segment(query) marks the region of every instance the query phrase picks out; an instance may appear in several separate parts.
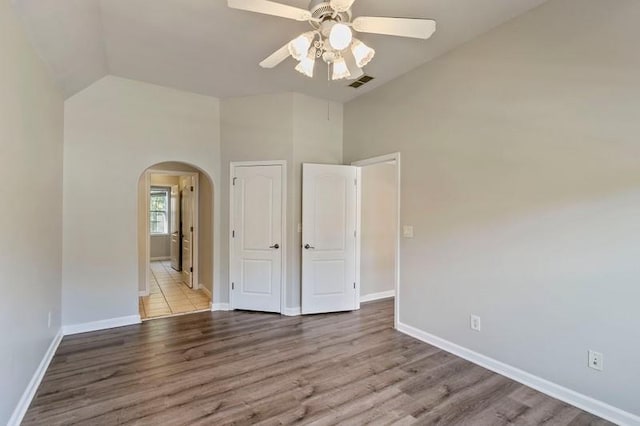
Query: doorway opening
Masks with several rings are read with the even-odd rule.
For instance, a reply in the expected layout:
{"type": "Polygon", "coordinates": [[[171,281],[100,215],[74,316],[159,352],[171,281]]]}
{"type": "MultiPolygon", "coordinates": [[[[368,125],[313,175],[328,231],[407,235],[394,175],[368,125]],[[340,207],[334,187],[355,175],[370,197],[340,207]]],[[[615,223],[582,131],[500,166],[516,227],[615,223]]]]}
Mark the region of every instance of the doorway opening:
{"type": "Polygon", "coordinates": [[[359,230],[360,235],[358,251],[360,302],[364,303],[383,299],[394,298],[394,325],[397,329],[399,299],[400,229],[400,153],[395,153],[351,163],[359,168],[360,193],[358,206],[359,230]]]}
{"type": "Polygon", "coordinates": [[[185,163],[168,162],[157,164],[144,171],[138,183],[138,218],[139,292],[138,303],[140,316],[143,320],[210,310],[213,290],[213,185],[209,177],[198,169],[185,163]]]}

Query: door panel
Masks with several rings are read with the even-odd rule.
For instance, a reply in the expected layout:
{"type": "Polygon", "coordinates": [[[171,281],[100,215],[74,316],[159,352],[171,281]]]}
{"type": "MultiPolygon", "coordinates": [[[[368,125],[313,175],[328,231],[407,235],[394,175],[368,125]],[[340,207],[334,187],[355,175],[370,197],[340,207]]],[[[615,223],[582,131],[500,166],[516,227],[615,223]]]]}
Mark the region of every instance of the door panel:
{"type": "Polygon", "coordinates": [[[272,262],[268,260],[262,260],[242,259],[242,275],[240,281],[242,288],[240,289],[243,294],[249,294],[270,295],[272,292],[272,279],[273,275],[272,266],[272,262]]]}
{"type": "Polygon", "coordinates": [[[283,231],[282,226],[282,167],[278,165],[271,166],[250,166],[236,167],[231,189],[233,196],[232,231],[232,264],[231,268],[232,292],[232,304],[234,309],[241,309],[271,312],[281,312],[282,262],[283,231]]]}
{"type": "Polygon", "coordinates": [[[182,277],[184,283],[193,289],[193,275],[192,271],[193,265],[193,213],[194,200],[193,191],[194,185],[193,176],[181,177],[181,193],[182,247],[182,277]]]}
{"type": "Polygon", "coordinates": [[[356,227],[357,187],[356,182],[357,168],[352,166],[303,164],[303,221],[302,290],[302,314],[352,310],[357,309],[356,292],[356,227]]]}
{"type": "Polygon", "coordinates": [[[174,270],[179,271],[181,270],[181,265],[180,261],[181,257],[180,236],[180,194],[179,185],[173,185],[171,188],[171,210],[170,214],[171,218],[171,225],[170,230],[171,236],[170,247],[171,265],[174,270]]]}
{"type": "Polygon", "coordinates": [[[345,262],[342,260],[315,260],[313,263],[313,295],[338,295],[343,294],[344,288],[343,282],[346,271],[345,262]]]}
{"type": "Polygon", "coordinates": [[[342,176],[329,175],[325,174],[316,177],[314,183],[315,189],[314,194],[315,198],[314,205],[314,215],[315,219],[313,233],[314,242],[317,250],[345,250],[346,246],[347,196],[347,185],[353,186],[353,181],[349,182],[342,176]]]}

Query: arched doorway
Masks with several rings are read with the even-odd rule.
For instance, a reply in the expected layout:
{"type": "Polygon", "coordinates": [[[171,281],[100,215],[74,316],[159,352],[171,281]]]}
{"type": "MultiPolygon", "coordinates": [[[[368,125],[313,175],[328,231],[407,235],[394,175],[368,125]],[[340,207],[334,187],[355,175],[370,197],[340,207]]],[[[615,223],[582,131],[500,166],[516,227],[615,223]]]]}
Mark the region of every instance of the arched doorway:
{"type": "Polygon", "coordinates": [[[214,187],[210,177],[199,168],[183,162],[163,162],[151,166],[141,174],[138,184],[138,220],[139,312],[143,320],[210,310],[213,291],[213,209],[214,187]]]}

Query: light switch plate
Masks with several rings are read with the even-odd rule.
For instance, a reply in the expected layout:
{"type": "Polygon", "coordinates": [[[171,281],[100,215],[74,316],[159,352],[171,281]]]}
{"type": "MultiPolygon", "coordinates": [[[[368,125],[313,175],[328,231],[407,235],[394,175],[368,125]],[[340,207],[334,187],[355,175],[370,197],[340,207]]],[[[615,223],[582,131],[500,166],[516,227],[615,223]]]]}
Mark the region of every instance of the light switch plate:
{"type": "Polygon", "coordinates": [[[470,328],[475,331],[480,332],[481,330],[481,319],[479,316],[475,315],[471,315],[470,318],[470,328]]]}
{"type": "Polygon", "coordinates": [[[406,238],[414,238],[414,230],[413,226],[409,225],[404,225],[403,228],[403,237],[406,238]]]}

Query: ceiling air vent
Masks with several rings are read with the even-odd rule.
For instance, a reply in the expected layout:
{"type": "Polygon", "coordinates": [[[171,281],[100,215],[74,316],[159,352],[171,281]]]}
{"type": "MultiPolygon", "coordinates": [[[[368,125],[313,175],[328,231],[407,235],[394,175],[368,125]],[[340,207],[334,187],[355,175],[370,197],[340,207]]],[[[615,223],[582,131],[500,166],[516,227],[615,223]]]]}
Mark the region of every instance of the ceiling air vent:
{"type": "Polygon", "coordinates": [[[349,87],[358,88],[374,79],[375,78],[367,75],[364,75],[357,80],[350,84],[349,83],[349,87]]]}

